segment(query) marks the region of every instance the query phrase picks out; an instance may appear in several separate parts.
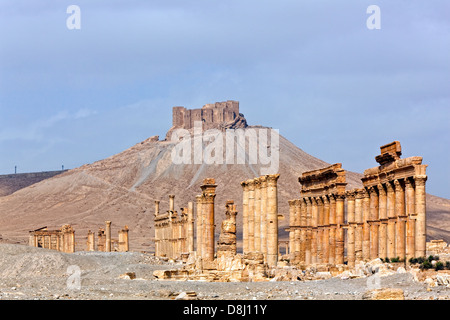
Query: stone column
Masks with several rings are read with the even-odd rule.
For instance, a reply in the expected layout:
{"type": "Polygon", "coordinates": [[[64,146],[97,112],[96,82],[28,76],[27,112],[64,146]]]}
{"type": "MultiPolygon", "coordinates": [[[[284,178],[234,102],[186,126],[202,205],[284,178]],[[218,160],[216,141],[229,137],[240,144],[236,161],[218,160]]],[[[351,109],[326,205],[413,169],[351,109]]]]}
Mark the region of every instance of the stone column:
{"type": "Polygon", "coordinates": [[[156,222],[156,218],[159,214],[159,208],[160,202],[159,200],[155,200],[155,208],[154,217],[155,219],[154,223],[154,227],[155,241],[154,240],[155,246],[155,256],[160,256],[160,239],[158,223],[156,222]]]}
{"type": "Polygon", "coordinates": [[[203,223],[202,214],[202,195],[197,195],[196,198],[196,226],[197,230],[196,237],[196,256],[198,257],[202,257],[202,250],[203,246],[202,242],[203,238],[203,231],[202,233],[203,228],[202,221],[203,223]]]}
{"type": "Polygon", "coordinates": [[[310,198],[312,208],[311,211],[311,229],[312,227],[311,236],[311,263],[315,265],[318,261],[317,260],[317,228],[318,212],[318,208],[316,199],[313,197],[310,198]]]}
{"type": "Polygon", "coordinates": [[[156,216],[159,215],[160,209],[159,210],[160,206],[160,202],[159,200],[155,200],[155,211],[154,215],[156,216]]]}
{"type": "Polygon", "coordinates": [[[415,234],[415,257],[426,257],[426,190],[425,186],[427,178],[427,175],[419,175],[414,177],[415,183],[415,213],[416,217],[415,234]]]}
{"type": "Polygon", "coordinates": [[[299,199],[300,211],[300,228],[301,226],[300,233],[300,258],[299,258],[301,263],[305,263],[306,244],[307,232],[307,209],[305,199],[299,199]]]}
{"type": "Polygon", "coordinates": [[[370,259],[372,260],[378,258],[378,234],[379,204],[379,200],[378,191],[375,186],[368,187],[369,195],[369,203],[370,211],[369,215],[370,237],[370,259]]]}
{"type": "Polygon", "coordinates": [[[294,234],[294,246],[290,249],[292,253],[291,256],[293,256],[296,263],[300,262],[300,258],[301,244],[300,245],[301,237],[301,231],[300,227],[301,223],[301,204],[299,199],[295,199],[297,200],[294,200],[294,210],[295,216],[294,223],[295,227],[294,234]]]}
{"type": "Polygon", "coordinates": [[[106,221],[105,224],[106,222],[105,234],[106,238],[105,249],[106,252],[111,252],[111,221],[106,221]]]}
{"type": "Polygon", "coordinates": [[[280,174],[272,174],[268,176],[267,196],[268,198],[268,216],[267,214],[268,222],[267,249],[267,263],[269,267],[273,267],[277,266],[278,258],[278,253],[277,249],[278,243],[278,204],[277,181],[280,174]]]}
{"type": "Polygon", "coordinates": [[[387,197],[387,213],[388,217],[387,234],[387,258],[395,258],[397,254],[396,253],[396,225],[397,219],[395,209],[395,192],[394,188],[393,183],[390,182],[386,183],[387,197]]]}
{"type": "Polygon", "coordinates": [[[379,218],[380,222],[379,231],[379,252],[378,256],[383,259],[388,257],[387,252],[387,226],[388,222],[387,207],[387,193],[385,188],[383,184],[378,184],[377,189],[378,187],[379,201],[379,218]]]}
{"type": "Polygon", "coordinates": [[[370,258],[370,229],[368,221],[370,220],[370,205],[369,194],[367,190],[364,190],[363,197],[362,210],[363,208],[363,239],[362,252],[363,260],[369,260],[370,258]]]}
{"type": "Polygon", "coordinates": [[[262,176],[258,179],[260,179],[261,197],[261,251],[264,255],[264,259],[266,259],[267,255],[267,200],[268,202],[267,195],[267,176],[262,176]]]}
{"type": "Polygon", "coordinates": [[[348,232],[348,241],[347,252],[348,266],[352,268],[355,266],[355,230],[356,226],[355,211],[355,195],[354,191],[349,191],[351,192],[347,192],[347,210],[348,232]]]}
{"type": "Polygon", "coordinates": [[[336,264],[344,264],[344,253],[345,249],[344,244],[344,222],[345,224],[344,217],[344,207],[345,195],[339,194],[336,198],[336,222],[337,226],[336,237],[336,255],[335,260],[336,264]]]}
{"type": "Polygon", "coordinates": [[[247,253],[249,251],[248,248],[248,215],[249,209],[248,211],[249,199],[249,194],[248,185],[247,181],[240,182],[243,189],[243,230],[242,237],[243,237],[242,241],[243,245],[243,253],[247,253]]]}
{"type": "Polygon", "coordinates": [[[205,209],[204,213],[206,213],[204,222],[205,224],[205,251],[203,254],[203,258],[207,261],[213,261],[214,259],[215,248],[214,231],[215,227],[214,222],[214,200],[216,195],[215,190],[217,186],[214,179],[205,179],[201,187],[203,194],[203,199],[204,201],[202,205],[205,209]]]}
{"type": "Polygon", "coordinates": [[[356,221],[355,230],[355,262],[363,261],[362,260],[362,254],[363,232],[363,197],[363,193],[361,189],[356,190],[355,199],[355,223],[356,221]]]}
{"type": "Polygon", "coordinates": [[[406,217],[407,215],[406,222],[406,258],[409,259],[415,257],[415,194],[413,182],[409,177],[405,181],[406,206],[406,217]]]}
{"type": "Polygon", "coordinates": [[[119,251],[122,252],[128,252],[129,250],[129,241],[128,234],[129,230],[128,226],[125,226],[124,229],[120,230],[119,233],[119,251]]]}
{"type": "Polygon", "coordinates": [[[194,250],[194,218],[193,213],[194,209],[193,202],[188,202],[188,224],[187,228],[188,244],[188,250],[189,252],[193,252],[194,250]]]}
{"type": "Polygon", "coordinates": [[[329,220],[330,224],[329,241],[329,256],[328,263],[331,264],[335,264],[336,252],[336,199],[335,195],[331,194],[329,195],[330,203],[330,216],[329,220]]]}
{"type": "Polygon", "coordinates": [[[254,223],[255,223],[254,219],[255,205],[255,183],[254,179],[249,179],[251,180],[248,180],[249,195],[248,204],[248,251],[250,252],[254,252],[255,250],[254,223]]]}
{"type": "Polygon", "coordinates": [[[322,196],[323,206],[323,224],[322,245],[322,263],[328,263],[329,259],[329,230],[330,226],[329,224],[330,208],[330,204],[328,196],[322,196]]]}
{"type": "Polygon", "coordinates": [[[174,201],[175,195],[169,195],[169,211],[175,212],[173,211],[175,211],[174,206],[174,201]]]}
{"type": "Polygon", "coordinates": [[[397,216],[397,229],[396,250],[397,256],[401,259],[406,259],[406,224],[405,201],[405,195],[403,181],[397,179],[394,180],[395,192],[395,209],[397,216]]]}
{"type": "Polygon", "coordinates": [[[311,252],[311,242],[312,230],[311,226],[312,220],[311,216],[312,206],[310,198],[304,198],[305,203],[306,207],[306,231],[305,252],[305,263],[306,265],[310,265],[312,261],[311,252]]]}
{"type": "Polygon", "coordinates": [[[316,199],[318,210],[317,231],[317,263],[324,263],[323,258],[323,235],[324,209],[324,204],[322,200],[322,197],[316,197],[316,199]]]}
{"type": "Polygon", "coordinates": [[[260,181],[259,177],[254,179],[255,185],[255,191],[254,198],[255,196],[254,205],[255,209],[254,210],[254,243],[255,241],[254,247],[254,251],[259,252],[261,252],[261,196],[260,181]]]}
{"type": "Polygon", "coordinates": [[[289,208],[289,248],[291,253],[290,257],[290,261],[294,263],[295,256],[294,258],[295,248],[295,210],[296,212],[295,204],[295,200],[288,200],[289,208]]]}
{"type": "Polygon", "coordinates": [[[90,251],[95,251],[95,233],[90,230],[88,232],[88,239],[87,244],[88,242],[88,246],[87,250],[90,251]]]}

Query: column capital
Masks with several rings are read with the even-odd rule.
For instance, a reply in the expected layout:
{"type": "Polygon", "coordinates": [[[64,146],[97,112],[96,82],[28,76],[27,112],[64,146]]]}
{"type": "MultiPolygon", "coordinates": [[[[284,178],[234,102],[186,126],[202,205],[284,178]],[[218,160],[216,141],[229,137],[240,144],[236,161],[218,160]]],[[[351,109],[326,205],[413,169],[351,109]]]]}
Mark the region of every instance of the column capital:
{"type": "Polygon", "coordinates": [[[253,191],[255,187],[255,181],[254,179],[251,179],[247,180],[248,189],[249,191],[253,191]]]}
{"type": "Polygon", "coordinates": [[[275,186],[279,177],[280,177],[280,174],[269,174],[271,175],[267,175],[268,186],[275,186]]]}
{"type": "Polygon", "coordinates": [[[427,181],[427,176],[425,175],[417,175],[413,177],[415,182],[416,186],[425,186],[425,182],[427,181]]]}
{"type": "Polygon", "coordinates": [[[388,193],[394,192],[394,186],[392,181],[390,181],[386,183],[386,189],[388,193]]]}
{"type": "Polygon", "coordinates": [[[354,190],[350,190],[346,191],[345,195],[348,200],[351,201],[355,200],[356,196],[357,196],[357,192],[356,189],[352,189],[354,190]]]}
{"type": "Polygon", "coordinates": [[[380,184],[377,184],[377,188],[379,193],[385,194],[386,192],[386,190],[383,184],[382,183],[378,183],[380,184]]]}
{"type": "Polygon", "coordinates": [[[335,197],[336,201],[344,201],[346,197],[345,193],[337,193],[339,194],[335,194],[335,197]]]}
{"type": "Polygon", "coordinates": [[[374,186],[369,186],[371,187],[367,187],[367,189],[368,193],[372,196],[374,196],[378,195],[378,191],[376,187],[374,186]]]}
{"type": "Polygon", "coordinates": [[[321,197],[324,204],[329,204],[329,199],[327,195],[325,195],[321,197]]]}
{"type": "Polygon", "coordinates": [[[243,181],[240,183],[244,191],[248,191],[248,185],[249,187],[248,180],[245,181],[243,181]]]}
{"type": "Polygon", "coordinates": [[[409,178],[405,178],[405,188],[413,188],[414,186],[414,181],[413,177],[407,177],[409,178]]]}
{"type": "Polygon", "coordinates": [[[260,180],[261,187],[267,187],[268,178],[267,175],[266,175],[259,177],[259,182],[260,180]]]}
{"type": "Polygon", "coordinates": [[[397,188],[402,186],[401,181],[403,179],[395,179],[394,181],[393,179],[394,186],[397,188]]]}

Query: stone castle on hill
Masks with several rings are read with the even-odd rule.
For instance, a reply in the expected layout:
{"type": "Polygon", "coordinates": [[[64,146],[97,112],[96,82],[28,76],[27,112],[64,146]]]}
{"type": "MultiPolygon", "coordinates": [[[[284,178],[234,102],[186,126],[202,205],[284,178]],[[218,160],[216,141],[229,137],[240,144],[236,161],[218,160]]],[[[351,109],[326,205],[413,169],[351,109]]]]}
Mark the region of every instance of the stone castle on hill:
{"type": "Polygon", "coordinates": [[[203,130],[214,129],[219,129],[223,130],[228,129],[244,128],[247,127],[247,122],[243,114],[239,113],[239,102],[237,101],[229,100],[224,102],[217,102],[210,104],[205,104],[202,108],[194,109],[187,109],[182,106],[177,106],[173,107],[173,124],[166,136],[170,138],[170,133],[175,129],[186,129],[188,130],[194,128],[194,123],[200,120],[203,124],[203,130]]]}

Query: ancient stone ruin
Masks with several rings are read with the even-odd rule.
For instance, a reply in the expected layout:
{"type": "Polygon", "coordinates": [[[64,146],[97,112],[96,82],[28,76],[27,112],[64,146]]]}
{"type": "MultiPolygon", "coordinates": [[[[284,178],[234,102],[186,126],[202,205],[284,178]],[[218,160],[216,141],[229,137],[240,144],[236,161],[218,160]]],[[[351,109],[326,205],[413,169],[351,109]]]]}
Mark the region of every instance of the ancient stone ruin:
{"type": "Polygon", "coordinates": [[[214,237],[216,184],[214,179],[205,179],[200,187],[203,192],[196,197],[196,222],[193,217],[193,202],[189,203],[187,217],[177,215],[173,208],[174,196],[170,196],[172,208],[165,214],[160,216],[157,201],[155,217],[155,241],[156,255],[175,259],[183,256],[186,263],[182,269],[155,271],[154,275],[160,279],[202,279],[210,281],[263,281],[273,277],[284,267],[290,267],[293,279],[297,277],[297,272],[315,266],[323,270],[347,270],[355,267],[356,263],[367,262],[377,258],[397,258],[404,261],[414,257],[424,257],[426,253],[426,212],[425,199],[426,165],[422,165],[422,157],[412,157],[401,159],[401,147],[398,140],[381,147],[381,154],[376,157],[379,166],[365,170],[362,180],[364,188],[347,190],[346,172],[339,163],[323,168],[303,173],[299,178],[301,198],[289,201],[289,241],[278,241],[278,209],[277,182],[280,174],[267,175],[241,182],[243,190],[243,254],[236,253],[236,205],[232,199],[226,202],[226,218],[222,223],[216,253],[214,237]],[[280,255],[280,245],[286,245],[287,261],[280,255]],[[194,249],[194,223],[196,228],[194,249]]]}
{"type": "MultiPolygon", "coordinates": [[[[29,246],[40,247],[60,251],[67,253],[71,253],[75,252],[75,232],[71,225],[66,224],[57,230],[48,230],[46,226],[29,232],[29,246]]],[[[97,251],[102,251],[106,252],[117,251],[124,252],[129,251],[128,226],[125,226],[123,229],[119,230],[119,239],[111,239],[111,221],[106,221],[106,231],[102,228],[99,229],[98,234],[97,251]]],[[[87,247],[86,251],[95,251],[95,234],[89,230],[88,232],[86,245],[87,247]]]]}
{"type": "Polygon", "coordinates": [[[247,127],[247,122],[243,114],[239,113],[239,102],[229,100],[224,102],[216,102],[212,104],[207,104],[198,109],[186,109],[185,107],[179,106],[173,107],[173,119],[172,128],[166,133],[166,139],[170,139],[172,131],[176,129],[186,129],[188,130],[194,128],[195,122],[200,122],[202,130],[215,129],[224,130],[230,128],[243,128],[247,127]]]}
{"type": "Polygon", "coordinates": [[[412,157],[400,160],[401,150],[400,143],[396,141],[381,147],[381,154],[375,158],[380,166],[365,170],[362,180],[364,189],[345,190],[345,171],[337,164],[318,170],[303,173],[299,180],[302,186],[301,190],[302,198],[290,201],[290,240],[291,262],[298,264],[342,264],[346,261],[351,268],[357,262],[380,258],[398,258],[403,260],[415,257],[424,257],[426,253],[426,220],[425,197],[426,165],[422,165],[422,157],[412,157]]]}
{"type": "Polygon", "coordinates": [[[160,201],[155,201],[155,211],[154,215],[155,223],[155,235],[154,239],[155,245],[155,255],[175,259],[181,258],[183,255],[187,255],[193,250],[194,242],[194,235],[193,231],[194,227],[193,212],[193,203],[189,201],[188,208],[181,208],[180,215],[174,208],[174,203],[175,195],[169,195],[169,209],[166,213],[162,214],[159,213],[159,205],[160,201]]]}
{"type": "Polygon", "coordinates": [[[60,229],[54,230],[48,230],[46,226],[29,232],[29,245],[31,246],[38,247],[55,250],[68,253],[72,253],[75,252],[75,232],[70,225],[63,225],[60,229]]]}
{"type": "Polygon", "coordinates": [[[88,232],[86,245],[87,247],[87,251],[94,251],[109,252],[114,251],[125,252],[129,251],[129,243],[128,234],[129,230],[128,226],[126,226],[118,232],[118,240],[111,237],[111,221],[105,221],[106,228],[99,228],[97,235],[97,250],[95,250],[95,233],[90,230],[88,232]]]}

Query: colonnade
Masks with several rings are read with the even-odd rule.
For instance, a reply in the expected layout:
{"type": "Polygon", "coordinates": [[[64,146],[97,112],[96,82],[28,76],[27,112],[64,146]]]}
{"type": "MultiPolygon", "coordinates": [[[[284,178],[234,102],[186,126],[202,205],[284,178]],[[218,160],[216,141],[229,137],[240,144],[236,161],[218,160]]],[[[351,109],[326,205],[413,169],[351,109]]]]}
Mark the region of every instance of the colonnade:
{"type": "MultiPolygon", "coordinates": [[[[99,228],[97,235],[97,251],[109,252],[114,251],[125,252],[129,251],[129,238],[128,236],[129,230],[128,226],[126,226],[118,232],[118,240],[111,237],[111,229],[112,221],[105,221],[105,228],[99,228]]],[[[95,233],[89,230],[87,235],[87,239],[86,243],[87,251],[95,251],[95,233]]]]}
{"type": "Polygon", "coordinates": [[[29,232],[29,246],[40,247],[60,251],[67,253],[71,253],[75,252],[75,232],[71,225],[63,225],[60,229],[56,230],[49,230],[45,227],[35,230],[29,232]]]}
{"type": "Polygon", "coordinates": [[[289,201],[290,213],[290,223],[289,232],[291,260],[295,263],[314,264],[320,263],[333,264],[342,264],[346,261],[351,268],[359,261],[366,261],[378,258],[398,258],[402,260],[426,256],[426,196],[425,185],[427,177],[425,172],[427,165],[422,165],[422,157],[411,157],[400,160],[401,150],[400,143],[397,141],[380,147],[381,153],[376,159],[380,166],[365,170],[362,180],[363,188],[346,190],[345,172],[338,163],[322,169],[303,173],[299,180],[302,185],[302,198],[289,201]]]}
{"type": "Polygon", "coordinates": [[[170,258],[179,258],[182,253],[187,253],[193,250],[194,239],[193,226],[193,202],[188,202],[188,208],[181,208],[180,214],[174,209],[174,195],[169,195],[169,209],[166,213],[162,214],[159,213],[160,200],[155,200],[155,256],[164,256],[170,258]]]}
{"type": "Polygon", "coordinates": [[[263,253],[265,261],[269,266],[276,266],[278,259],[278,203],[277,182],[280,174],[271,174],[248,180],[241,182],[243,189],[243,250],[244,254],[250,252],[259,252],[263,253]]]}

